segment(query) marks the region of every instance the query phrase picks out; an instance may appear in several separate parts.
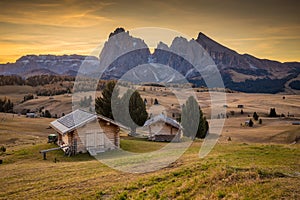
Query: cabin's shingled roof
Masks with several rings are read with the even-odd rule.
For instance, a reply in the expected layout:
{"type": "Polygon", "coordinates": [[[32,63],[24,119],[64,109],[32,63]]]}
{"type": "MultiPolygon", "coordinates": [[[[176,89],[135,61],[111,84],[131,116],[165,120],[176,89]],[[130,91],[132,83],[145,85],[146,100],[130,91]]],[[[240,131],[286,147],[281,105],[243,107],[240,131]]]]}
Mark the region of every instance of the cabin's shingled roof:
{"type": "Polygon", "coordinates": [[[164,115],[165,114],[162,114],[158,115],[154,116],[156,117],[151,118],[144,123],[144,127],[149,126],[157,122],[162,121],[170,125],[179,129],[182,129],[181,125],[175,120],[164,115]]]}
{"type": "Polygon", "coordinates": [[[94,114],[80,109],[78,109],[74,111],[50,123],[50,126],[62,134],[65,134],[74,130],[90,122],[99,118],[105,121],[113,124],[122,128],[127,129],[127,127],[101,115],[94,114]]]}

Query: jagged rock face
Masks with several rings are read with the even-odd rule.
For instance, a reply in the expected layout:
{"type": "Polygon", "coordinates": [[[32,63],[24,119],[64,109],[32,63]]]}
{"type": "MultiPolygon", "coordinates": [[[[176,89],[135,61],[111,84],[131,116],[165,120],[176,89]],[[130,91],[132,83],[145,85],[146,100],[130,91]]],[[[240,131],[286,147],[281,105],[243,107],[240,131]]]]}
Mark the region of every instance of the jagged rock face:
{"type": "Polygon", "coordinates": [[[180,37],[174,38],[170,47],[162,42],[159,43],[153,54],[151,54],[148,47],[142,39],[133,37],[124,28],[118,28],[111,33],[100,54],[99,58],[76,55],[63,56],[45,55],[38,56],[34,55],[23,56],[14,63],[0,64],[0,75],[10,75],[14,74],[26,77],[41,74],[52,74],[76,76],[77,72],[81,74],[88,75],[104,79],[118,79],[126,75],[126,79],[136,81],[170,82],[176,80],[185,79],[197,85],[205,85],[204,78],[210,78],[198,72],[195,68],[205,71],[209,71],[212,65],[216,65],[220,72],[226,87],[235,90],[246,92],[259,92],[272,93],[283,92],[287,86],[286,82],[290,82],[300,76],[300,63],[296,62],[290,63],[282,63],[263,59],[259,59],[247,54],[240,54],[216,42],[202,33],[199,34],[196,40],[190,40],[180,37]],[[169,69],[163,67],[163,66],[171,68],[169,69]]]}
{"type": "Polygon", "coordinates": [[[144,41],[138,38],[133,37],[129,35],[129,32],[122,31],[118,31],[117,32],[118,28],[105,43],[103,48],[100,54],[100,69],[97,71],[103,72],[101,77],[105,79],[119,78],[125,73],[132,68],[136,66],[147,62],[149,55],[150,57],[150,52],[147,46],[144,41]]]}
{"type": "MultiPolygon", "coordinates": [[[[198,85],[205,85],[204,78],[195,67],[208,71],[210,65],[215,64],[218,68],[224,81],[225,86],[231,89],[247,92],[260,92],[275,93],[284,91],[285,85],[287,81],[296,77],[300,72],[300,63],[282,63],[274,61],[259,59],[247,54],[242,55],[230,49],[219,44],[203,34],[204,33],[200,33],[197,39],[188,41],[187,39],[180,37],[175,37],[170,47],[162,42],[160,42],[152,55],[146,50],[132,50],[131,42],[135,39],[129,36],[127,31],[125,38],[118,38],[127,42],[122,44],[122,49],[116,53],[108,53],[110,48],[105,49],[105,53],[109,55],[119,55],[126,49],[124,54],[120,57],[115,56],[110,59],[115,59],[113,63],[109,66],[107,71],[104,76],[106,79],[113,78],[120,78],[128,71],[142,64],[149,63],[154,63],[169,66],[188,80],[198,85]],[[206,59],[199,59],[199,55],[204,58],[206,59]],[[199,48],[199,43],[202,48],[199,48]]],[[[170,73],[168,77],[158,78],[163,70],[157,70],[149,65],[149,70],[143,71],[151,77],[154,73],[158,82],[166,80],[170,81],[174,79],[170,73]]],[[[143,80],[141,70],[135,70],[131,77],[135,80],[143,80]]],[[[119,34],[113,36],[122,35],[126,32],[119,34]]],[[[143,43],[143,48],[147,48],[143,43]]],[[[116,50],[111,50],[111,52],[116,52],[116,50]]]]}
{"type": "Polygon", "coordinates": [[[203,47],[210,55],[218,67],[224,80],[225,86],[231,89],[246,92],[260,92],[271,93],[284,92],[286,88],[285,84],[286,82],[295,78],[300,74],[300,63],[297,62],[293,63],[280,63],[280,62],[263,59],[259,59],[253,56],[246,54],[241,55],[234,51],[217,43],[202,33],[199,33],[198,37],[196,41],[203,46],[203,47]]]}
{"type": "MultiPolygon", "coordinates": [[[[282,63],[274,61],[258,59],[250,55],[246,54],[242,55],[217,43],[202,33],[199,33],[198,37],[196,40],[210,55],[220,70],[224,72],[231,73],[232,70],[238,73],[241,73],[247,75],[253,75],[252,79],[255,78],[266,78],[266,77],[274,79],[275,78],[284,78],[287,74],[280,74],[277,72],[283,71],[282,67],[282,63]]],[[[293,69],[293,66],[288,65],[284,71],[286,72],[293,69]]],[[[240,76],[239,80],[242,80],[240,76]]],[[[242,77],[246,78],[245,76],[242,77]]]]}
{"type": "Polygon", "coordinates": [[[111,38],[111,37],[120,33],[125,32],[125,29],[121,27],[119,29],[118,27],[115,31],[110,33],[109,38],[111,38]]]}

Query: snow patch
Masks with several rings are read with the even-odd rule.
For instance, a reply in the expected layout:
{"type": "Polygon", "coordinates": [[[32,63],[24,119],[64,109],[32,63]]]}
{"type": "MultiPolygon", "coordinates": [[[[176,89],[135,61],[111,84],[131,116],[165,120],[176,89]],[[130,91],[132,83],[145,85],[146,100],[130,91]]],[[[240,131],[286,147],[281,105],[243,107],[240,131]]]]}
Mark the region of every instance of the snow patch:
{"type": "Polygon", "coordinates": [[[250,63],[249,64],[250,68],[253,69],[257,70],[258,68],[253,65],[250,63]]]}
{"type": "Polygon", "coordinates": [[[188,71],[185,76],[186,77],[188,77],[194,70],[194,68],[193,68],[189,70],[188,71]]]}

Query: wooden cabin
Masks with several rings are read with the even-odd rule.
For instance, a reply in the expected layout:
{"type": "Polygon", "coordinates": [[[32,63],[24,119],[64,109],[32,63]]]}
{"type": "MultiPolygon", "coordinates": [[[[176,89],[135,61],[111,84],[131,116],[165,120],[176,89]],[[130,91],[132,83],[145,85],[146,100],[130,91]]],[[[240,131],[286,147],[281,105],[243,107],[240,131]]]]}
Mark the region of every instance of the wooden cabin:
{"type": "Polygon", "coordinates": [[[149,133],[148,139],[152,141],[171,142],[180,142],[181,139],[182,129],[181,125],[175,120],[164,115],[165,114],[160,114],[150,119],[145,122],[144,127],[148,127],[149,133]]]}
{"type": "Polygon", "coordinates": [[[120,134],[119,136],[120,125],[112,120],[103,116],[90,113],[80,109],[74,111],[50,123],[50,125],[58,134],[58,139],[57,144],[62,147],[67,146],[63,149],[67,154],[72,155],[79,153],[84,153],[88,151],[91,155],[96,155],[97,153],[104,152],[109,150],[118,149],[120,146],[120,134]]]}

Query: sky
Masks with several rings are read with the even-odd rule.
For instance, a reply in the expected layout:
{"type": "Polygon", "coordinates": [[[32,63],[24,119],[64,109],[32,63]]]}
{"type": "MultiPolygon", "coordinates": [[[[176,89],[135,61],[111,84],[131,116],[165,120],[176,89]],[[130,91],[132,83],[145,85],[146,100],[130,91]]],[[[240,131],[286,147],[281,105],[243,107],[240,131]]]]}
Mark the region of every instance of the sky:
{"type": "Polygon", "coordinates": [[[123,27],[127,30],[144,27],[157,27],[171,29],[182,33],[192,38],[197,38],[199,31],[220,43],[242,54],[247,53],[255,56],[283,62],[290,61],[300,61],[300,14],[299,9],[300,1],[294,0],[254,0],[250,1],[244,0],[199,0],[195,1],[189,0],[182,1],[176,0],[142,0],[138,1],[130,0],[113,0],[109,1],[95,0],[54,0],[50,1],[44,0],[0,0],[0,63],[13,62],[21,56],[31,54],[77,54],[88,55],[95,48],[106,41],[110,32],[119,27],[123,27]]]}

